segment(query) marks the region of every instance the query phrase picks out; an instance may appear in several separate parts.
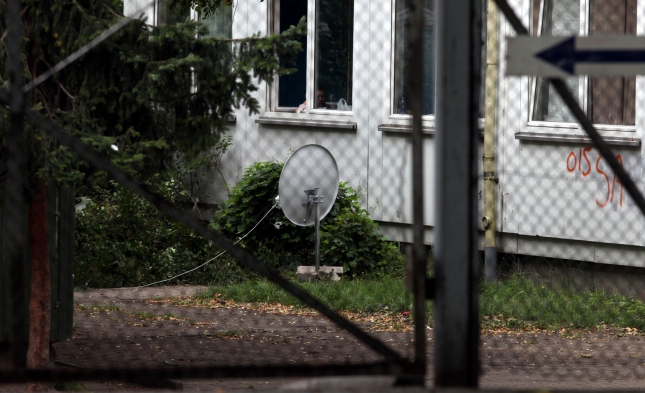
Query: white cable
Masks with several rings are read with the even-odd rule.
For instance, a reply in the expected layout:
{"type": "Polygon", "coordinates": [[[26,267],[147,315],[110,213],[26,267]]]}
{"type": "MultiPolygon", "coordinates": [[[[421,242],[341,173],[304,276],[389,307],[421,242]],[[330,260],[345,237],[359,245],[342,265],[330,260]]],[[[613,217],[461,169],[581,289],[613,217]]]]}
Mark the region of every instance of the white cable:
{"type": "MultiPolygon", "coordinates": [[[[135,289],[142,288],[150,286],[169,281],[194,271],[215,260],[225,253],[227,251],[223,251],[213,258],[194,268],[170,278],[159,281],[152,283],[139,286],[132,287],[110,288],[113,289],[135,289]]],[[[270,210],[258,221],[254,227],[243,236],[238,239],[233,245],[236,245],[250,234],[268,215],[274,208],[278,207],[278,204],[272,206],[270,210]]]]}

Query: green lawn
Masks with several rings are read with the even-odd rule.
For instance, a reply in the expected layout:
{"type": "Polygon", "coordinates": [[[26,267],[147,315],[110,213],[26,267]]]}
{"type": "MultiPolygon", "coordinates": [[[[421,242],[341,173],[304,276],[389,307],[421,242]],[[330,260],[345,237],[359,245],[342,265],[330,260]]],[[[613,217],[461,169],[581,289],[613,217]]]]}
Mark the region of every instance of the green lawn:
{"type": "MultiPolygon", "coordinates": [[[[520,276],[513,276],[507,279],[490,284],[480,283],[480,312],[482,323],[486,326],[523,327],[529,324],[534,327],[551,329],[572,328],[592,329],[607,327],[628,327],[645,329],[645,305],[642,301],[627,297],[608,293],[558,288],[520,276]]],[[[342,280],[338,282],[322,282],[298,283],[304,288],[333,309],[361,313],[399,313],[411,310],[412,298],[400,277],[387,276],[382,278],[373,279],[342,280]]],[[[213,287],[197,296],[203,298],[211,298],[218,292],[223,298],[245,303],[276,302],[286,305],[302,306],[300,302],[273,284],[263,280],[254,280],[234,285],[222,287],[213,287]]],[[[428,302],[429,324],[432,324],[432,302],[428,302]]]]}

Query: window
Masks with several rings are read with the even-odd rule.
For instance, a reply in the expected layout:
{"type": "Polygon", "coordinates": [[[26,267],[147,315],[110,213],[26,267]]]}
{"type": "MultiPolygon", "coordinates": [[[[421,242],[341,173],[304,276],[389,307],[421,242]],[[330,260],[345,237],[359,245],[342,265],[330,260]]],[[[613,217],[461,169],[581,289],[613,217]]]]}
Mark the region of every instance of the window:
{"type": "Polygon", "coordinates": [[[185,21],[190,15],[190,9],[182,12],[179,5],[175,7],[171,7],[172,1],[170,0],[159,0],[156,5],[156,25],[160,25],[181,23],[185,21]]]}
{"type": "MultiPolygon", "coordinates": [[[[394,114],[411,114],[408,103],[408,84],[409,50],[408,45],[410,30],[410,11],[406,1],[398,0],[395,5],[394,59],[394,79],[392,108],[394,114]]],[[[424,44],[423,61],[424,74],[422,83],[423,87],[423,115],[429,115],[435,113],[435,39],[434,8],[434,0],[425,0],[424,16],[425,22],[423,37],[424,44]]]]}
{"type": "MultiPolygon", "coordinates": [[[[586,35],[601,34],[601,35],[618,34],[636,35],[636,0],[533,0],[533,33],[557,36],[586,35]]],[[[635,125],[635,77],[567,77],[565,81],[595,124],[620,126],[624,125],[631,126],[635,125]]],[[[552,122],[575,122],[573,116],[547,81],[538,77],[536,81],[532,120],[552,122]]]]}
{"type": "Polygon", "coordinates": [[[351,110],[352,97],[353,47],[353,0],[276,0],[274,4],[274,29],[276,33],[285,31],[291,26],[298,24],[302,17],[308,17],[309,36],[301,39],[303,51],[298,54],[294,64],[286,64],[287,67],[298,69],[294,73],[280,76],[275,84],[272,97],[274,109],[281,112],[294,112],[306,99],[308,94],[310,98],[309,109],[324,111],[333,110],[336,114],[340,110],[351,110]],[[339,108],[338,101],[343,104],[339,108]],[[311,80],[306,79],[310,75],[311,80]]]}
{"type": "Polygon", "coordinates": [[[312,108],[337,109],[336,103],[342,99],[349,105],[352,104],[353,15],[354,13],[353,0],[316,0],[315,75],[316,103],[312,108]]]}
{"type": "MultiPolygon", "coordinates": [[[[280,76],[277,85],[277,99],[278,107],[287,108],[292,111],[305,101],[307,88],[306,79],[307,57],[307,36],[300,39],[303,50],[298,54],[294,64],[287,64],[288,67],[298,69],[293,73],[280,76]]],[[[301,18],[307,16],[308,6],[308,0],[281,0],[276,2],[275,16],[276,26],[275,31],[280,33],[285,31],[291,26],[297,25],[301,18]]]]}
{"type": "Polygon", "coordinates": [[[208,17],[202,19],[202,24],[206,26],[209,32],[206,36],[223,39],[227,39],[232,37],[232,18],[233,6],[225,6],[223,5],[218,8],[216,12],[208,17]]]}
{"type": "MultiPolygon", "coordinates": [[[[392,113],[397,115],[402,114],[410,114],[408,85],[409,53],[410,17],[411,12],[405,0],[395,0],[394,29],[393,74],[392,99],[392,113]]],[[[436,43],[435,24],[435,0],[425,0],[424,13],[423,46],[423,65],[424,73],[422,83],[423,89],[422,93],[423,101],[423,115],[435,115],[435,70],[435,47],[436,43]]],[[[480,104],[479,117],[483,119],[486,64],[486,18],[485,1],[482,1],[482,25],[481,54],[482,58],[481,69],[480,104]]]]}

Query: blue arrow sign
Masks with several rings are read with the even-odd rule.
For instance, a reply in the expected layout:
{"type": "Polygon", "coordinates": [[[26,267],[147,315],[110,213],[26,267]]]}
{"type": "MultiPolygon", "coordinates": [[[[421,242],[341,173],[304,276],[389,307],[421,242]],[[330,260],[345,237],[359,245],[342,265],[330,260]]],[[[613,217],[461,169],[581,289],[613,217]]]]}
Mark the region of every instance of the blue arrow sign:
{"type": "Polygon", "coordinates": [[[578,63],[645,63],[645,48],[641,49],[632,49],[628,50],[622,49],[604,49],[582,50],[576,50],[575,45],[575,37],[572,37],[534,55],[535,56],[561,69],[570,74],[574,74],[575,66],[578,63]]]}

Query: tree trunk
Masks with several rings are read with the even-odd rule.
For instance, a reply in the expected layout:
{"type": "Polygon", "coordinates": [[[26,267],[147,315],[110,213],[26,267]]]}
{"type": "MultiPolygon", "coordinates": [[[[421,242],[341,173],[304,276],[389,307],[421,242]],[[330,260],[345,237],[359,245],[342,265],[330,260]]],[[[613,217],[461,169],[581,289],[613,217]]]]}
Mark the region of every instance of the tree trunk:
{"type": "MultiPolygon", "coordinates": [[[[47,192],[43,181],[39,179],[37,193],[30,202],[29,211],[29,223],[31,258],[31,293],[29,307],[30,318],[29,331],[29,344],[27,358],[27,368],[32,369],[43,369],[48,367],[49,359],[50,330],[51,322],[51,288],[48,243],[47,214],[47,192]]],[[[28,385],[29,390],[46,390],[46,385],[38,383],[28,385]]]]}

